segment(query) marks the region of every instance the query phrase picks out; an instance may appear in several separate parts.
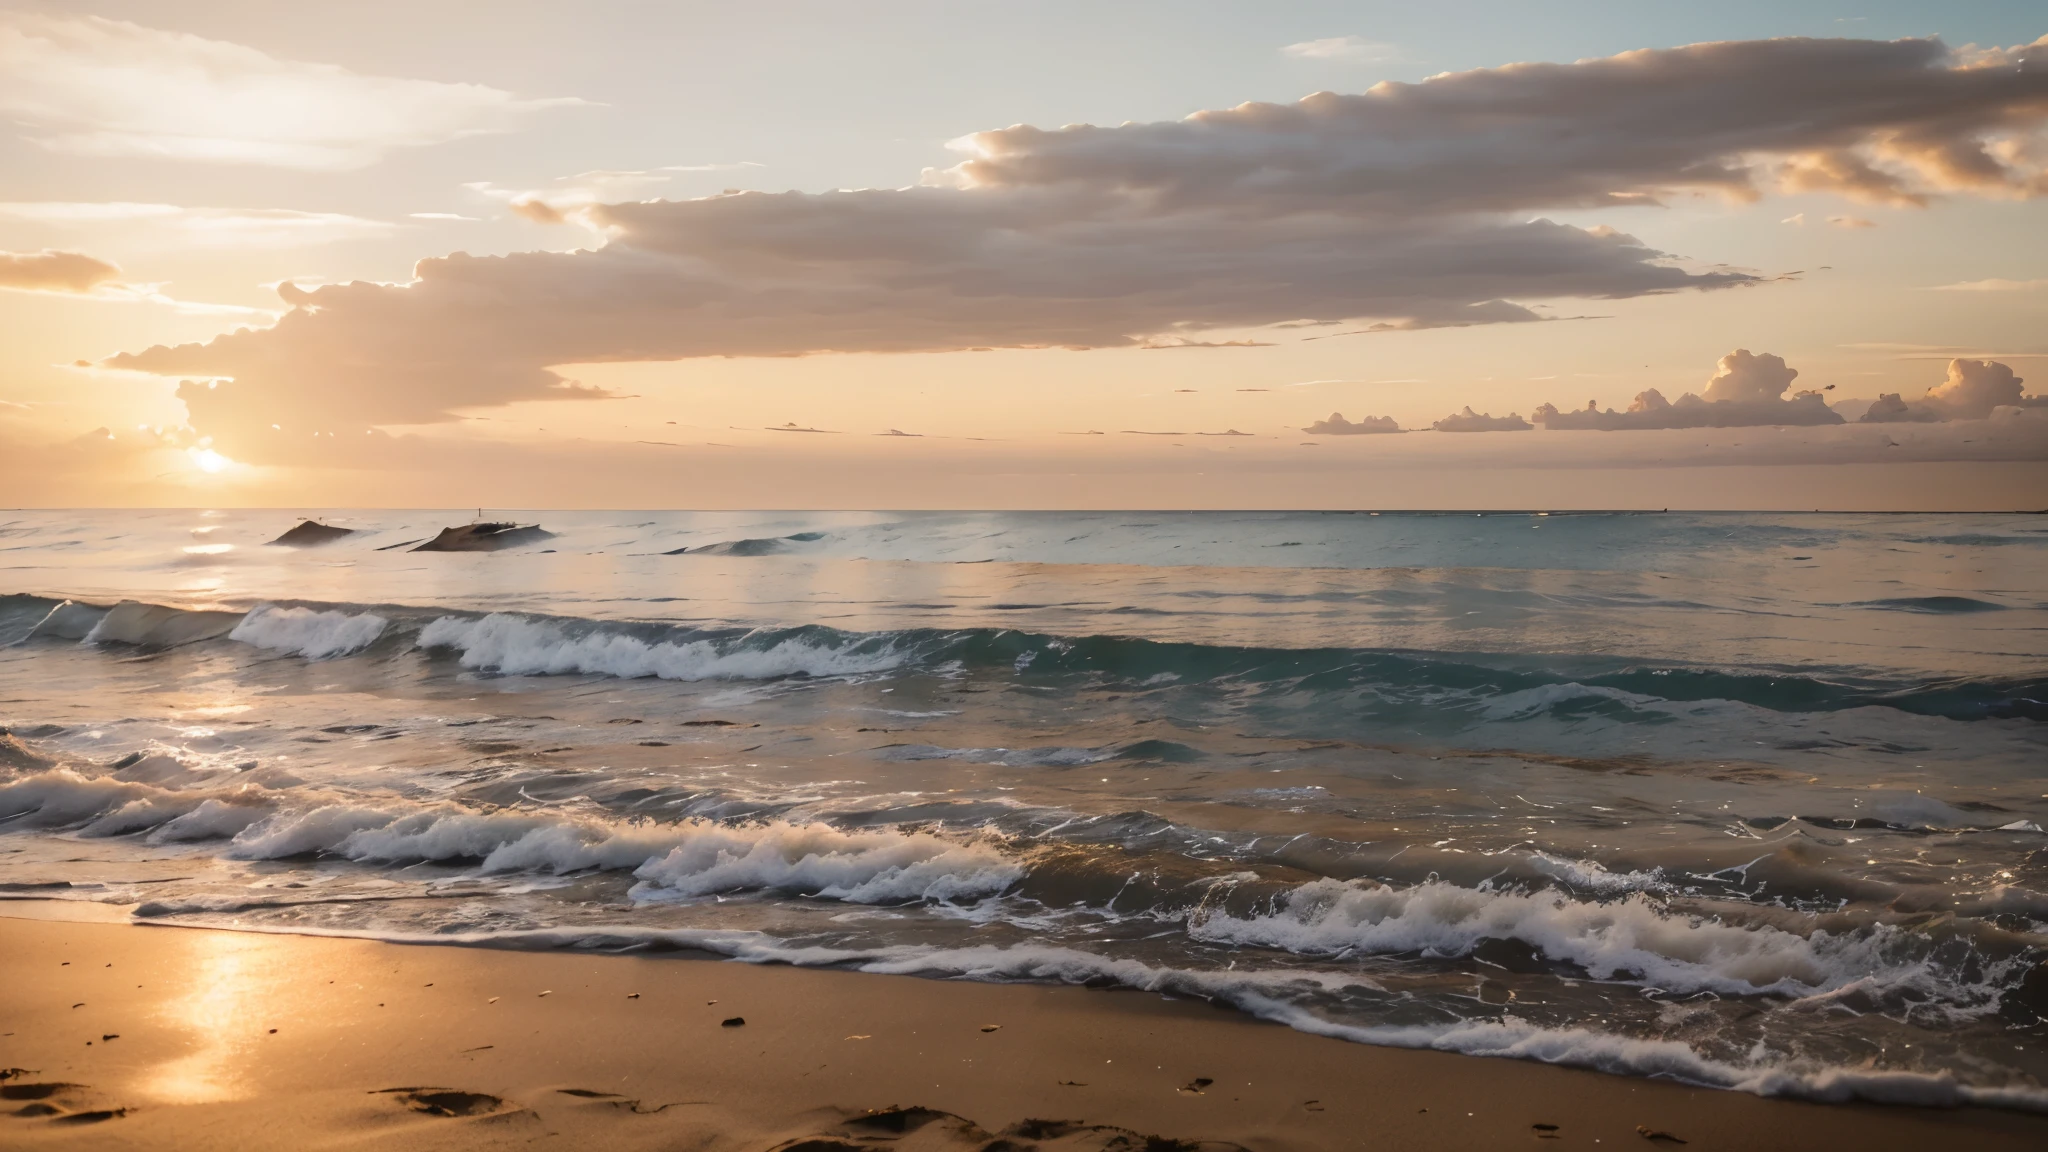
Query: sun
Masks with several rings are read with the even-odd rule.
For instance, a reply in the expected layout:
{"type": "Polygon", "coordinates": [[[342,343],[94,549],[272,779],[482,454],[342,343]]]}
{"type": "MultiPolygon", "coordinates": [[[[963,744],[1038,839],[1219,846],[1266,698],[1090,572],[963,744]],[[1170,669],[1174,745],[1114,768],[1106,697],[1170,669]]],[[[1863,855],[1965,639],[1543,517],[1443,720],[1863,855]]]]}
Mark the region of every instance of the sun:
{"type": "Polygon", "coordinates": [[[188,453],[197,467],[209,474],[218,474],[235,462],[211,448],[188,449],[188,453]]]}

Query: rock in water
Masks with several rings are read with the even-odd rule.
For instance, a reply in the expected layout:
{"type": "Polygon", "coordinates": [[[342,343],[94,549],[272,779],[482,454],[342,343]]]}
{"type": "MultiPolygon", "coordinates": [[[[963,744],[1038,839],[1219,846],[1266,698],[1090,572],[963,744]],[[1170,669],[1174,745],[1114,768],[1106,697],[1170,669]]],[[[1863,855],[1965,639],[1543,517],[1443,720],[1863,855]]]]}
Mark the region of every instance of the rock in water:
{"type": "Polygon", "coordinates": [[[356,533],[354,530],[326,525],[313,520],[305,520],[267,544],[275,546],[307,547],[323,545],[356,533]]]}
{"type": "Polygon", "coordinates": [[[555,535],[535,525],[519,525],[508,522],[484,522],[443,529],[434,539],[410,551],[462,552],[495,551],[550,539],[555,535]]]}

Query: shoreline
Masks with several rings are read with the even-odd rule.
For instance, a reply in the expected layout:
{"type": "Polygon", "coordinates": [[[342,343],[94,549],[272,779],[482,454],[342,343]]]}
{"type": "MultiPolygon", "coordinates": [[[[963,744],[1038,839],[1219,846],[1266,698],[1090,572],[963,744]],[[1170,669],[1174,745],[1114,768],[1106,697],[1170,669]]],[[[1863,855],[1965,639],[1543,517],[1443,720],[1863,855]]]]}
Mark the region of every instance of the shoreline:
{"type": "Polygon", "coordinates": [[[1303,1149],[1349,1147],[1488,1148],[1531,1138],[1580,1147],[1690,1147],[1857,1146],[1861,1152],[1942,1146],[2019,1150],[2048,1144],[2048,1116],[2012,1110],[1809,1103],[1509,1059],[1364,1045],[1300,1032],[1201,1001],[1064,985],[980,983],[661,955],[531,951],[87,920],[35,901],[8,901],[0,916],[0,1068],[31,1070],[0,1080],[0,1130],[9,1146],[161,1148],[331,1146],[454,1149],[515,1144],[620,1148],[851,1149],[895,1137],[904,1149],[1063,1148],[1303,1149]]]}

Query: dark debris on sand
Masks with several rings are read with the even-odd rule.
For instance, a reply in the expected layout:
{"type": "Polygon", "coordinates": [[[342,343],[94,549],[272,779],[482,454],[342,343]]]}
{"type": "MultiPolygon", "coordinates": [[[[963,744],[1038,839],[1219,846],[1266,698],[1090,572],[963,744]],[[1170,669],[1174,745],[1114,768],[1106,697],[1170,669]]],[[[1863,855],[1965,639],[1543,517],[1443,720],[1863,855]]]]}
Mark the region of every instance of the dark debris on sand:
{"type": "Polygon", "coordinates": [[[44,1120],[57,1125],[78,1125],[93,1124],[121,1118],[131,1111],[126,1107],[80,1107],[86,1103],[83,1097],[88,1085],[61,1081],[28,1081],[23,1078],[35,1074],[33,1070],[17,1068],[0,1069],[0,1102],[21,1102],[21,1106],[6,1108],[7,1115],[22,1120],[44,1120]]]}
{"type": "Polygon", "coordinates": [[[1027,1119],[994,1134],[961,1116],[925,1107],[891,1107],[851,1115],[826,1130],[790,1139],[774,1146],[769,1152],[871,1152],[877,1141],[894,1141],[916,1133],[915,1147],[935,1151],[959,1149],[977,1152],[1248,1152],[1243,1146],[1231,1142],[1184,1140],[1145,1134],[1120,1127],[1065,1120],[1027,1119]]]}
{"type": "Polygon", "coordinates": [[[391,1095],[409,1110],[442,1117],[464,1117],[489,1115],[502,1109],[505,1103],[503,1099],[494,1095],[439,1087],[413,1086],[376,1090],[375,1095],[391,1095]]]}

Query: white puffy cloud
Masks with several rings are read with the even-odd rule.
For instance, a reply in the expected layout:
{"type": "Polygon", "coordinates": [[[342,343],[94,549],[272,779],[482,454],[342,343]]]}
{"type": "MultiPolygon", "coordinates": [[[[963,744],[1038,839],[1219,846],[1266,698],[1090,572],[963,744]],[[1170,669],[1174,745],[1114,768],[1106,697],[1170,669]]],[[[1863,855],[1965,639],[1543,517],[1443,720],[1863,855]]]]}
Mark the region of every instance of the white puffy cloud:
{"type": "Polygon", "coordinates": [[[1777,355],[1738,349],[1720,358],[1703,396],[1688,392],[1673,403],[1654,387],[1638,394],[1626,411],[1602,410],[1591,400],[1585,409],[1564,412],[1548,402],[1532,413],[1532,420],[1550,430],[1597,430],[1604,431],[1767,426],[1809,426],[1842,424],[1844,418],[1829,407],[1820,391],[1806,391],[1787,398],[1783,394],[1800,374],[1777,355]]]}
{"type": "Polygon", "coordinates": [[[1481,432],[1530,430],[1534,426],[1515,412],[1500,418],[1487,413],[1477,413],[1468,405],[1459,412],[1445,417],[1433,423],[1431,428],[1440,432],[1481,432]]]}
{"type": "Polygon", "coordinates": [[[103,284],[116,280],[120,274],[119,268],[107,262],[76,252],[45,250],[34,253],[0,252],[0,288],[32,291],[86,293],[103,284]]]}
{"type": "Polygon", "coordinates": [[[280,424],[338,429],[447,419],[456,408],[576,394],[548,366],[584,362],[980,348],[1186,346],[1208,331],[1344,321],[1371,331],[1541,320],[1545,301],[1626,297],[1754,284],[1759,276],[1715,266],[1693,271],[1621,231],[1544,220],[1542,211],[1639,205],[1691,190],[1755,197],[1801,162],[1807,186],[1855,195],[1930,197],[1949,190],[2021,195],[2042,191],[2039,165],[2020,139],[2048,124],[2048,44],[1959,57],[1937,41],[1779,40],[1698,45],[1560,65],[1510,65],[1281,105],[1249,104],[1166,123],[1003,129],[963,138],[964,161],[909,188],[558,206],[540,194],[510,201],[541,220],[573,215],[606,239],[596,250],[423,260],[408,286],[357,284],[283,290],[294,310],[275,327],[115,358],[122,368],[233,380],[184,390],[195,423],[230,440],[280,424]]]}
{"type": "Polygon", "coordinates": [[[2048,397],[2027,397],[2022,392],[2023,380],[2007,365],[1996,361],[1958,358],[1950,360],[1945,380],[1930,388],[1917,401],[1906,402],[1900,393],[1883,394],[1862,416],[1861,423],[1931,422],[1986,419],[1999,407],[2048,407],[2048,397]]]}
{"type": "Polygon", "coordinates": [[[1745,349],[1738,349],[1719,359],[1716,373],[1709,381],[1703,398],[1708,402],[1727,401],[1735,402],[1778,401],[1799,374],[1798,370],[1789,368],[1781,357],[1768,353],[1756,355],[1745,349]]]}
{"type": "Polygon", "coordinates": [[[1355,422],[1347,421],[1341,413],[1332,413],[1327,419],[1317,421],[1301,430],[1312,435],[1347,435],[1399,433],[1403,431],[1392,417],[1366,416],[1355,422]]]}
{"type": "Polygon", "coordinates": [[[2019,406],[2023,403],[2022,378],[2017,377],[2010,367],[2000,362],[1957,358],[1950,361],[1945,380],[1928,390],[1924,399],[1926,403],[1949,414],[1952,419],[1986,418],[1994,407],[2005,405],[2019,406]]]}
{"type": "Polygon", "coordinates": [[[531,111],[567,100],[525,100],[487,86],[362,75],[334,65],[281,60],[247,46],[89,16],[63,18],[0,13],[0,111],[21,126],[27,138],[52,151],[91,156],[156,158],[321,170],[362,168],[394,149],[435,144],[463,136],[512,130],[531,111]]]}

